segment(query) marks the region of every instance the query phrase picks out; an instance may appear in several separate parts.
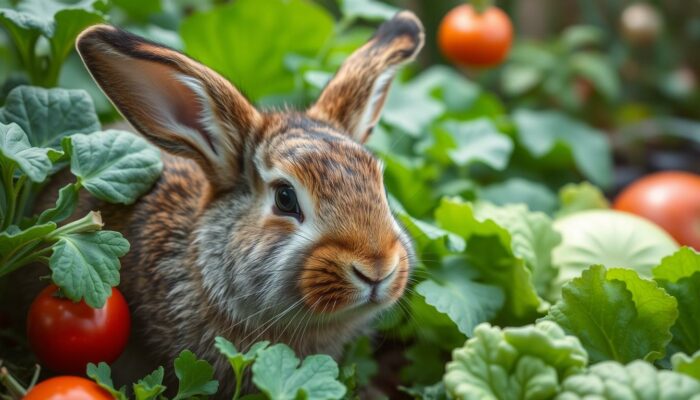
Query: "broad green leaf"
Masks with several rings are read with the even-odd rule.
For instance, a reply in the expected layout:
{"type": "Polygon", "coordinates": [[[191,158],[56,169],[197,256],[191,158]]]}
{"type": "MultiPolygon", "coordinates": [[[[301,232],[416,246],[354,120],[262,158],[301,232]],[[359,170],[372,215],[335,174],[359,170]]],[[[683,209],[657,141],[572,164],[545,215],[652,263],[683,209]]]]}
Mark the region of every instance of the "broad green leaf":
{"type": "Polygon", "coordinates": [[[111,369],[109,365],[101,361],[98,365],[91,363],[87,364],[87,376],[95,381],[99,386],[107,391],[117,400],[128,400],[125,386],[118,389],[115,388],[111,375],[111,369]]]}
{"type": "Polygon", "coordinates": [[[395,7],[389,5],[375,0],[341,0],[341,10],[344,18],[349,19],[359,18],[371,21],[380,21],[392,18],[399,10],[395,7]]]}
{"type": "MultiPolygon", "coordinates": [[[[517,128],[519,142],[536,158],[542,158],[562,149],[571,154],[576,165],[583,175],[595,184],[606,187],[612,183],[612,156],[609,141],[604,133],[571,119],[563,114],[551,111],[543,112],[524,110],[514,112],[513,119],[517,128]]],[[[568,158],[568,153],[563,155],[568,158]]]]}
{"type": "Polygon", "coordinates": [[[98,232],[61,235],[53,248],[53,253],[49,261],[49,266],[52,271],[52,279],[62,290],[64,295],[74,301],[84,298],[87,304],[94,308],[101,308],[111,293],[111,288],[119,284],[119,258],[127,253],[129,249],[129,243],[118,232],[108,231],[96,231],[98,232]]]}
{"type": "Polygon", "coordinates": [[[559,283],[564,283],[577,276],[590,265],[599,264],[609,267],[619,267],[635,269],[642,277],[651,277],[651,268],[658,264],[662,258],[678,250],[678,244],[663,230],[649,221],[631,214],[612,210],[590,210],[571,214],[555,221],[554,227],[562,236],[562,242],[553,252],[552,256],[554,264],[560,267],[559,283]]]}
{"type": "Polygon", "coordinates": [[[446,105],[432,96],[430,87],[426,88],[418,79],[407,83],[396,82],[392,86],[389,92],[381,119],[384,123],[409,135],[415,137],[420,137],[427,133],[427,127],[441,116],[446,110],[446,105]]]}
{"type": "Polygon", "coordinates": [[[590,399],[623,400],[639,399],[650,400],[700,400],[700,382],[682,374],[670,371],[658,370],[652,365],[646,362],[637,360],[625,366],[616,362],[608,361],[594,365],[584,373],[569,377],[563,382],[562,391],[555,400],[586,400],[590,399]]]}
{"type": "Polygon", "coordinates": [[[536,66],[530,64],[518,63],[512,63],[503,67],[503,73],[501,77],[501,85],[505,93],[510,96],[519,96],[524,94],[533,89],[541,83],[545,76],[542,70],[536,66]]]}
{"type": "Polygon", "coordinates": [[[95,197],[113,203],[131,204],[150,188],[159,176],[162,169],[162,164],[159,151],[144,139],[130,132],[114,130],[107,130],[94,133],[89,135],[77,134],[70,137],[70,146],[66,146],[65,151],[71,155],[71,172],[79,178],[79,182],[95,197]]]}
{"type": "Polygon", "coordinates": [[[291,400],[299,398],[315,400],[341,399],[346,391],[345,386],[337,380],[339,372],[337,365],[329,355],[315,355],[307,357],[299,366],[299,360],[291,349],[283,344],[276,344],[258,353],[258,357],[252,368],[253,372],[253,381],[258,388],[270,398],[278,400],[291,400]]]}
{"type": "Polygon", "coordinates": [[[583,370],[587,361],[586,353],[576,337],[565,335],[562,329],[552,322],[545,321],[519,328],[507,328],[503,330],[486,324],[479,325],[474,332],[474,336],[461,348],[454,350],[452,361],[447,364],[444,380],[445,386],[451,398],[462,400],[475,399],[549,399],[559,391],[560,382],[565,378],[583,370]]]}
{"type": "Polygon", "coordinates": [[[672,328],[673,339],[669,346],[670,352],[684,351],[685,352],[694,352],[700,349],[700,306],[700,272],[697,272],[689,277],[680,279],[676,282],[672,282],[660,280],[659,285],[678,300],[678,305],[679,317],[677,322],[672,328]]]}
{"type": "Polygon", "coordinates": [[[550,294],[553,282],[557,276],[558,270],[552,261],[551,255],[553,250],[561,241],[561,236],[553,227],[551,219],[546,215],[540,212],[531,212],[523,205],[511,205],[499,207],[486,203],[479,203],[476,208],[476,213],[479,219],[491,219],[510,233],[510,245],[514,254],[525,261],[532,274],[533,283],[541,296],[546,297],[550,294]]]}
{"type": "Polygon", "coordinates": [[[689,247],[682,247],[678,251],[663,258],[652,271],[654,279],[659,280],[665,280],[671,282],[678,282],[680,279],[690,277],[695,273],[700,271],[700,253],[689,247]]]}
{"type": "Polygon", "coordinates": [[[469,264],[479,272],[482,283],[502,288],[505,295],[505,304],[500,313],[498,319],[513,323],[518,320],[524,322],[536,317],[544,303],[538,298],[532,279],[532,275],[525,259],[515,254],[511,234],[506,228],[499,225],[487,216],[479,217],[473,206],[456,199],[443,199],[435,214],[435,218],[439,227],[462,237],[467,243],[465,254],[469,264]]]}
{"type": "Polygon", "coordinates": [[[101,0],[78,0],[74,1],[64,0],[19,0],[14,9],[0,9],[0,15],[9,21],[2,21],[6,24],[10,23],[24,30],[32,30],[37,31],[48,38],[53,37],[57,29],[56,22],[54,19],[57,13],[66,10],[82,10],[97,14],[101,14],[100,8],[104,6],[101,0]]]}
{"type": "Polygon", "coordinates": [[[423,159],[407,159],[402,157],[383,153],[380,156],[384,163],[384,178],[385,184],[388,190],[412,216],[423,217],[433,209],[436,200],[431,183],[433,170],[423,159]]]}
{"type": "Polygon", "coordinates": [[[560,209],[556,213],[557,217],[560,218],[577,212],[596,209],[606,209],[610,206],[608,201],[600,189],[593,185],[587,182],[583,182],[578,184],[572,183],[566,185],[561,188],[559,192],[560,209]]]}
{"type": "Polygon", "coordinates": [[[154,400],[167,389],[163,384],[164,370],[162,366],[160,366],[150,374],[141,379],[137,382],[133,384],[133,389],[136,400],[154,400]]]}
{"type": "MultiPolygon", "coordinates": [[[[97,24],[105,20],[105,15],[93,7],[78,9],[62,9],[54,15],[55,27],[54,33],[49,40],[51,46],[53,58],[52,62],[62,64],[65,59],[73,49],[75,40],[79,33],[89,26],[97,24]]],[[[102,0],[89,0],[84,3],[94,5],[102,4],[102,0]]]]}
{"type": "Polygon", "coordinates": [[[504,181],[486,186],[481,189],[479,199],[484,200],[499,205],[504,205],[518,203],[523,203],[527,205],[530,210],[551,213],[557,208],[557,200],[555,194],[546,186],[538,182],[519,178],[511,178],[504,181]]]}
{"type": "Polygon", "coordinates": [[[8,230],[0,233],[0,259],[5,261],[23,246],[34,241],[38,241],[56,229],[56,224],[52,222],[32,226],[23,231],[11,232],[8,230]]]}
{"type": "Polygon", "coordinates": [[[60,189],[55,207],[44,210],[38,218],[37,223],[42,224],[51,221],[57,223],[61,222],[71,216],[77,207],[79,188],[77,184],[69,184],[60,189]]]}
{"type": "Polygon", "coordinates": [[[513,149],[513,144],[510,138],[498,131],[494,124],[485,118],[477,120],[461,122],[453,121],[448,121],[438,126],[434,132],[436,142],[430,147],[429,152],[437,154],[444,154],[458,166],[465,166],[475,162],[481,162],[496,170],[503,170],[507,165],[513,149]]]}
{"type": "Polygon", "coordinates": [[[637,359],[652,361],[663,358],[665,348],[671,339],[670,329],[678,315],[676,300],[660,288],[653,281],[642,279],[632,269],[613,269],[607,270],[601,266],[593,266],[583,272],[582,276],[571,281],[563,287],[561,300],[550,309],[546,319],[557,322],[567,333],[578,336],[594,362],[609,360],[613,360],[625,363],[637,359]]]}
{"type": "Polygon", "coordinates": [[[603,31],[598,27],[591,25],[575,25],[565,29],[562,33],[560,40],[568,50],[575,50],[580,47],[586,46],[597,45],[601,43],[603,39],[603,31]]]}
{"type": "Polygon", "coordinates": [[[698,351],[691,356],[689,356],[683,353],[676,353],[671,357],[671,361],[674,371],[685,374],[694,378],[700,382],[700,351],[698,351]]]}
{"type": "Polygon", "coordinates": [[[62,138],[75,133],[91,133],[100,129],[99,121],[95,112],[92,100],[88,93],[82,90],[48,89],[36,87],[21,86],[12,90],[8,96],[4,107],[0,109],[0,122],[8,123],[12,122],[16,123],[25,131],[32,146],[37,147],[50,147],[59,150],[62,138]]]}
{"type": "Polygon", "coordinates": [[[503,306],[505,299],[502,287],[479,283],[479,272],[474,269],[462,258],[451,258],[451,262],[447,261],[443,269],[432,274],[431,278],[418,284],[415,290],[424,297],[426,302],[434,307],[440,312],[447,314],[457,325],[460,331],[468,336],[473,335],[473,329],[480,323],[489,321],[497,315],[503,306]]]}
{"type": "Polygon", "coordinates": [[[51,162],[48,155],[48,149],[32,147],[25,133],[20,126],[14,123],[7,125],[0,123],[0,164],[3,170],[8,169],[13,170],[16,165],[31,181],[39,183],[45,180],[52,166],[51,162]]]}
{"type": "Polygon", "coordinates": [[[150,0],[146,1],[140,0],[112,0],[112,3],[127,14],[132,19],[143,21],[147,21],[151,15],[159,13],[163,10],[162,0],[150,0]]]}
{"type": "Polygon", "coordinates": [[[197,359],[195,355],[188,350],[184,350],[180,354],[174,361],[175,373],[179,381],[178,391],[173,400],[177,400],[188,399],[196,396],[209,395],[215,394],[218,390],[219,382],[213,379],[214,368],[206,361],[201,359],[197,359]]]}
{"type": "Polygon", "coordinates": [[[266,95],[291,93],[295,88],[294,76],[285,69],[284,61],[287,54],[296,54],[302,56],[314,57],[331,36],[333,31],[333,20],[330,14],[319,6],[304,0],[271,0],[264,2],[257,0],[239,0],[228,4],[216,7],[209,11],[191,15],[183,20],[180,29],[186,52],[203,63],[216,70],[235,83],[255,101],[266,95]]]}
{"type": "Polygon", "coordinates": [[[451,252],[459,252],[464,251],[466,244],[465,240],[458,235],[425,222],[411,217],[404,213],[397,213],[398,217],[413,238],[417,248],[419,249],[421,253],[432,252],[441,255],[451,252]]]}

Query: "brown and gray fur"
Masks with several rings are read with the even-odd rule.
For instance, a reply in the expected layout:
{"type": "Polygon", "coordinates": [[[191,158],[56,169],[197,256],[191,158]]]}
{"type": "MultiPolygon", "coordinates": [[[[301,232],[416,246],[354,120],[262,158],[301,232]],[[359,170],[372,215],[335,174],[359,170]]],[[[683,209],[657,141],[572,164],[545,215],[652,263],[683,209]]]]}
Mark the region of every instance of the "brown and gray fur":
{"type": "Polygon", "coordinates": [[[376,123],[396,68],[413,59],[423,44],[422,25],[412,13],[402,12],[381,26],[372,39],[347,59],[313,106],[305,112],[264,112],[256,110],[234,86],[210,69],[177,52],[105,24],[89,28],[78,37],[77,49],[94,79],[128,121],[145,137],[163,150],[164,171],[155,186],[135,204],[127,207],[100,205],[107,228],[121,231],[131,243],[131,250],[122,260],[120,288],[130,303],[138,341],[144,343],[154,363],[168,364],[184,348],[215,363],[217,377],[223,382],[223,394],[232,391],[229,367],[213,348],[215,335],[225,336],[241,350],[262,339],[290,344],[298,354],[325,353],[338,357],[344,343],[364,329],[375,314],[400,299],[410,273],[413,253],[410,241],[391,214],[384,191],[381,164],[362,145],[376,123]],[[297,191],[304,218],[300,220],[274,212],[274,189],[284,180],[297,191]]]}

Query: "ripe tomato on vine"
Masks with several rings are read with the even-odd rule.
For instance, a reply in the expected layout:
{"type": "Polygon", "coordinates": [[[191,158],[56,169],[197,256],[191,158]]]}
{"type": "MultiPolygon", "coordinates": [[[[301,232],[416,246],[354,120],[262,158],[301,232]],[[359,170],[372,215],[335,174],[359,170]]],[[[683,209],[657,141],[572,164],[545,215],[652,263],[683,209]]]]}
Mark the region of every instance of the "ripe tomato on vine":
{"type": "Polygon", "coordinates": [[[438,44],[443,55],[455,64],[473,67],[490,67],[500,64],[507,56],[512,44],[513,36],[513,27],[509,16],[501,9],[492,5],[492,1],[484,0],[473,0],[468,3],[457,6],[445,15],[438,29],[438,44]]]}

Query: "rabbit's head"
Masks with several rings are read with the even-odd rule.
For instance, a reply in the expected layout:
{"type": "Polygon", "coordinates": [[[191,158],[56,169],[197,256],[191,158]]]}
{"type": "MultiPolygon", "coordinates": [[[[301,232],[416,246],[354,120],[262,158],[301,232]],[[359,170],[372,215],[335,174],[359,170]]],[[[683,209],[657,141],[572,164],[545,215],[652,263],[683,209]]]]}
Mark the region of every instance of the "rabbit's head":
{"type": "Polygon", "coordinates": [[[318,101],[305,112],[264,112],[256,110],[236,88],[212,70],[175,51],[109,26],[95,26],[80,34],[77,47],[91,74],[114,104],[139,132],[164,151],[196,161],[208,179],[208,192],[202,194],[202,209],[191,245],[197,247],[195,266],[201,271],[202,287],[213,304],[226,310],[236,319],[249,318],[256,313],[291,317],[293,309],[331,320],[363,318],[393,303],[402,295],[409,277],[413,254],[411,243],[391,213],[383,184],[381,163],[362,146],[378,119],[391,82],[399,66],[413,59],[423,44],[423,29],[417,18],[409,12],[402,12],[384,24],[368,42],[349,57],[322,92],[318,101]]]}

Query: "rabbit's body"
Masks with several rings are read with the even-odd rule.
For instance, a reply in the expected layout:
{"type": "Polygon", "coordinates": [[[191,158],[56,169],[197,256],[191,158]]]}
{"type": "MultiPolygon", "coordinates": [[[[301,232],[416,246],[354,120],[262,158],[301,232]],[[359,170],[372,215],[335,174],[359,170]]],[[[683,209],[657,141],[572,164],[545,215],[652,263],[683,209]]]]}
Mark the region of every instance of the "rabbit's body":
{"type": "Polygon", "coordinates": [[[176,52],[108,26],[91,27],[78,38],[78,50],[96,81],[133,126],[161,149],[178,156],[164,155],[164,173],[149,193],[129,207],[101,205],[107,228],[121,231],[131,244],[131,250],[122,260],[120,287],[131,305],[137,339],[159,363],[168,365],[186,348],[214,363],[225,394],[233,389],[228,363],[213,347],[215,336],[224,336],[242,350],[261,340],[287,343],[301,356],[321,352],[338,356],[347,340],[361,331],[376,314],[398,300],[406,286],[413,255],[411,243],[390,212],[383,185],[381,163],[361,145],[377,121],[392,77],[399,65],[413,58],[422,45],[422,27],[411,13],[401,13],[380,28],[374,38],[350,57],[307,113],[256,111],[233,86],[214,72],[176,52]]]}

